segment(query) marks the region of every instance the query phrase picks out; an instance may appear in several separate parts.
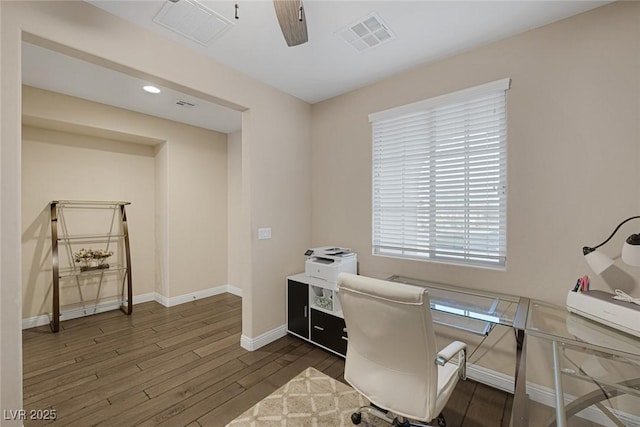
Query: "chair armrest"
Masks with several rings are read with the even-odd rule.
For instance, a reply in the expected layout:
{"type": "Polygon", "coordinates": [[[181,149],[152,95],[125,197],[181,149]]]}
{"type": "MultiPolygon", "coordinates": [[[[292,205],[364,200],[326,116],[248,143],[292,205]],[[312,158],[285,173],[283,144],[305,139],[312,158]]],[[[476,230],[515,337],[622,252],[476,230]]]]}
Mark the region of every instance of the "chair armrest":
{"type": "Polygon", "coordinates": [[[461,379],[466,379],[466,350],[467,346],[465,343],[458,341],[454,341],[447,346],[439,352],[438,351],[437,356],[435,362],[437,365],[444,366],[448,362],[455,356],[458,355],[458,374],[461,379]]]}
{"type": "Polygon", "coordinates": [[[462,351],[466,351],[466,344],[462,342],[458,341],[454,341],[446,347],[439,352],[437,354],[436,360],[436,364],[443,366],[448,362],[456,355],[462,351]]]}

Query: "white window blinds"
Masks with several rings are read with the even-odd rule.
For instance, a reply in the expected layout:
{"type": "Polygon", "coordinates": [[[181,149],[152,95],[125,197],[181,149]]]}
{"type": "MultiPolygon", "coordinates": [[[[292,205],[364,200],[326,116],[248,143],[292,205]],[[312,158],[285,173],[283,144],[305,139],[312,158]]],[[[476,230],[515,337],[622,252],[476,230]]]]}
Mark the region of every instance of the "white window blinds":
{"type": "Polygon", "coordinates": [[[379,255],[496,267],[504,267],[506,259],[506,91],[511,83],[509,78],[370,115],[373,131],[373,253],[379,255]]]}

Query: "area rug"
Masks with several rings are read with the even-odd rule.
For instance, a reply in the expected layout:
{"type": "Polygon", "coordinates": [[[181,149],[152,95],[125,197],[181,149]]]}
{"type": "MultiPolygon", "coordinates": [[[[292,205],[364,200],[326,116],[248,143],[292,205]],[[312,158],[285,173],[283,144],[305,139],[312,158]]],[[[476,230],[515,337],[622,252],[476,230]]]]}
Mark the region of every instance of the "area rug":
{"type": "MultiPolygon", "coordinates": [[[[313,368],[309,367],[287,383],[259,402],[227,425],[229,427],[269,427],[273,426],[286,427],[312,426],[317,427],[352,426],[351,415],[357,408],[368,404],[367,400],[349,386],[332,378],[313,368]]],[[[374,416],[370,421],[367,414],[363,414],[361,426],[383,426],[374,416]]]]}

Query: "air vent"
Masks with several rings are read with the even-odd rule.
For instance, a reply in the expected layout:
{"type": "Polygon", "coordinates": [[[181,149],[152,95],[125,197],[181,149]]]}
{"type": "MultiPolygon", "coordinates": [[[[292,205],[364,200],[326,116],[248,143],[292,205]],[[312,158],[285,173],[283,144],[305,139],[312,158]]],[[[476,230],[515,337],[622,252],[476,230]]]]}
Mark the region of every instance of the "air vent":
{"type": "Polygon", "coordinates": [[[153,21],[193,41],[205,46],[209,45],[213,40],[220,36],[234,24],[223,16],[211,10],[194,0],[182,0],[177,2],[166,2],[162,8],[155,17],[153,21]]]}
{"type": "Polygon", "coordinates": [[[396,38],[388,27],[377,14],[373,13],[366,16],[346,27],[338,31],[337,34],[359,52],[363,52],[370,49],[381,45],[396,38]]]}
{"type": "Polygon", "coordinates": [[[192,108],[196,106],[196,104],[191,103],[187,101],[182,100],[178,100],[177,102],[176,100],[176,105],[187,108],[192,108]]]}

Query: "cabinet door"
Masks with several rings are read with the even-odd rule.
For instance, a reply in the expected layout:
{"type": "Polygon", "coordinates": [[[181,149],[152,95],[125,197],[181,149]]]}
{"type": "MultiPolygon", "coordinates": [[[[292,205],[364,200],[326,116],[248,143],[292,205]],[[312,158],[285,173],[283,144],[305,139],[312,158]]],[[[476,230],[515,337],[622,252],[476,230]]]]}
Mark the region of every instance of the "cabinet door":
{"type": "Polygon", "coordinates": [[[311,340],[342,355],[346,355],[347,345],[347,337],[344,331],[345,325],[344,319],[327,313],[312,309],[311,312],[311,340]]]}
{"type": "Polygon", "coordinates": [[[288,280],[287,296],[288,318],[288,331],[299,335],[308,339],[309,337],[309,306],[308,308],[309,296],[308,285],[303,283],[297,282],[292,280],[288,280]]]}

